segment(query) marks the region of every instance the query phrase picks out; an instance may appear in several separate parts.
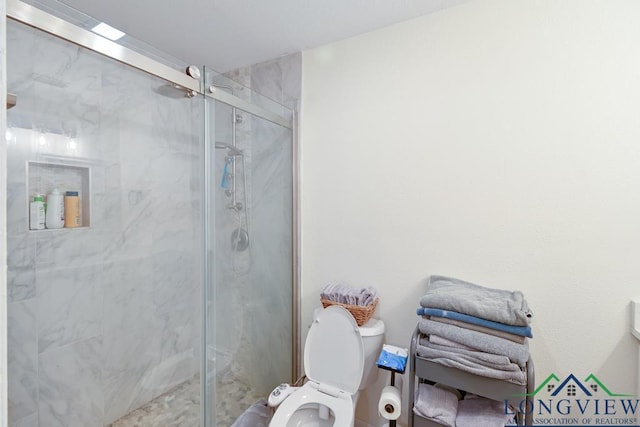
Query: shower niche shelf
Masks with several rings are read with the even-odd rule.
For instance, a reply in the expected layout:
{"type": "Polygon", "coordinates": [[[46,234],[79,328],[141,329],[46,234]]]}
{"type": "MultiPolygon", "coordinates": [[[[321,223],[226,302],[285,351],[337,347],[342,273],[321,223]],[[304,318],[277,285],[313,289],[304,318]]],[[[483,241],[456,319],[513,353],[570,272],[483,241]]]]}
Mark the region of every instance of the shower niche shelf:
{"type": "Polygon", "coordinates": [[[81,225],[78,227],[70,228],[35,230],[29,230],[34,232],[82,229],[88,229],[91,224],[91,187],[90,183],[91,177],[90,168],[85,166],[73,165],[61,163],[33,161],[27,161],[27,228],[29,228],[29,204],[33,199],[34,195],[39,194],[45,196],[57,188],[63,195],[68,191],[77,191],[79,196],[81,225]]]}

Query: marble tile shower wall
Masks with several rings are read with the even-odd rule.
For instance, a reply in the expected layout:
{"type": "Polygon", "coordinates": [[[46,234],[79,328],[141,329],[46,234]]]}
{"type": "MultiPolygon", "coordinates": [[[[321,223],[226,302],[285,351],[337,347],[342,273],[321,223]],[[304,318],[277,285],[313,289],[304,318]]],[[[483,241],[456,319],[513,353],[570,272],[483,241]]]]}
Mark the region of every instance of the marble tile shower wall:
{"type": "MultiPolygon", "coordinates": [[[[247,180],[247,192],[250,193],[251,183],[250,170],[243,171],[243,164],[240,157],[236,158],[236,193],[237,201],[243,204],[243,211],[237,212],[228,208],[232,200],[222,189],[222,175],[225,165],[226,151],[218,149],[215,156],[213,192],[215,199],[215,231],[214,235],[216,256],[214,272],[215,272],[213,299],[215,319],[212,323],[218,327],[208,329],[213,335],[208,337],[208,344],[214,346],[218,354],[216,361],[216,371],[222,374],[228,366],[224,366],[240,351],[239,345],[246,316],[243,307],[240,290],[249,286],[248,275],[250,265],[249,252],[235,252],[232,247],[231,234],[241,225],[246,223],[245,214],[252,207],[245,202],[243,179],[247,180]]],[[[232,111],[231,107],[215,102],[215,139],[228,144],[232,144],[232,111]]],[[[251,138],[247,122],[237,123],[236,132],[236,145],[244,154],[244,165],[251,165],[251,138]]]]}
{"type": "MultiPolygon", "coordinates": [[[[234,360],[252,378],[245,378],[257,392],[267,395],[278,383],[289,380],[292,362],[290,352],[283,350],[290,348],[292,336],[291,313],[292,283],[292,215],[293,211],[292,188],[292,156],[291,131],[258,118],[244,115],[244,119],[238,128],[238,145],[246,151],[248,208],[251,242],[250,254],[243,254],[238,261],[248,263],[250,268],[245,268],[246,274],[226,277],[231,282],[237,284],[232,288],[246,315],[237,321],[241,332],[235,336],[234,360]]],[[[301,92],[301,53],[291,55],[236,70],[226,75],[234,81],[293,110],[297,108],[301,92]]]]}
{"type": "Polygon", "coordinates": [[[201,100],[173,99],[157,93],[163,82],[19,24],[7,23],[8,89],[18,95],[18,105],[8,113],[8,124],[13,132],[7,145],[8,157],[7,219],[8,243],[9,426],[46,426],[85,427],[104,426],[198,373],[200,346],[201,244],[201,124],[203,112],[201,100]],[[69,162],[91,168],[91,227],[86,229],[28,231],[26,161],[69,162]],[[66,134],[75,144],[65,146],[48,142],[47,134],[66,134]]]}

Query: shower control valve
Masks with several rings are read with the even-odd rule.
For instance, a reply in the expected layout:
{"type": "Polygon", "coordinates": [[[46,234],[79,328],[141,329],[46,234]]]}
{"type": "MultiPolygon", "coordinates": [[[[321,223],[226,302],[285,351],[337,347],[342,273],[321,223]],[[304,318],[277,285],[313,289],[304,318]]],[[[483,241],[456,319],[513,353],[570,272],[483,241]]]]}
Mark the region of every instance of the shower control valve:
{"type": "Polygon", "coordinates": [[[276,387],[271,393],[268,398],[268,406],[275,408],[291,394],[300,387],[293,387],[288,384],[284,383],[276,387]]]}

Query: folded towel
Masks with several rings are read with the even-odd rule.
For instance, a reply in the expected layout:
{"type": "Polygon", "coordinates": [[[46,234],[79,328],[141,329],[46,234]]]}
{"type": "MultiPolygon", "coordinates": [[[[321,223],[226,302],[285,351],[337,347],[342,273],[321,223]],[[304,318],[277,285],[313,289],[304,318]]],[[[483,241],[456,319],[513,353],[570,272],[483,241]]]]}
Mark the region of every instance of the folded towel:
{"type": "Polygon", "coordinates": [[[446,310],[428,307],[422,307],[417,309],[417,314],[424,316],[433,316],[456,320],[475,325],[482,326],[486,328],[521,336],[533,338],[531,326],[515,326],[488,320],[462,313],[446,310]]]}
{"type": "Polygon", "coordinates": [[[442,317],[430,316],[429,319],[434,321],[439,322],[445,323],[468,329],[473,330],[509,340],[520,344],[524,344],[527,339],[527,337],[519,335],[515,335],[510,333],[497,330],[452,319],[442,317]]]}
{"type": "Polygon", "coordinates": [[[458,402],[458,415],[456,419],[456,427],[503,427],[512,422],[511,417],[505,414],[504,403],[502,402],[490,400],[485,398],[471,395],[467,395],[464,400],[458,402]]]}
{"type": "Polygon", "coordinates": [[[492,367],[503,370],[521,370],[521,367],[510,360],[507,356],[495,354],[474,350],[468,350],[461,348],[450,347],[432,343],[428,338],[430,337],[422,336],[419,341],[419,346],[421,346],[445,351],[449,353],[456,353],[474,359],[476,362],[485,366],[492,367]]]}
{"type": "Polygon", "coordinates": [[[434,344],[449,347],[466,350],[475,351],[472,347],[457,343],[435,334],[428,335],[428,341],[434,344]]]}
{"type": "Polygon", "coordinates": [[[351,305],[368,306],[373,304],[377,297],[377,292],[373,287],[363,288],[354,288],[344,285],[337,285],[329,284],[324,287],[321,293],[321,298],[339,303],[351,305]]]}
{"type": "Polygon", "coordinates": [[[441,276],[430,276],[426,293],[419,302],[422,307],[436,308],[458,312],[509,325],[526,326],[530,323],[532,314],[522,293],[518,291],[510,291],[488,288],[453,278],[441,276]]]}
{"type": "Polygon", "coordinates": [[[435,387],[425,383],[419,383],[418,392],[414,405],[413,412],[422,417],[450,427],[456,427],[456,420],[458,404],[458,398],[451,392],[445,389],[435,387]]]}
{"type": "Polygon", "coordinates": [[[440,383],[436,383],[432,385],[436,388],[443,389],[455,395],[458,400],[459,401],[463,399],[464,395],[461,391],[445,384],[440,383]]]}
{"type": "Polygon", "coordinates": [[[252,405],[235,420],[231,427],[268,427],[269,424],[274,412],[272,408],[267,405],[267,399],[261,399],[252,405]]]}
{"type": "Polygon", "coordinates": [[[457,343],[485,352],[497,355],[502,355],[521,366],[525,366],[529,356],[529,350],[528,343],[520,344],[498,337],[444,323],[434,321],[427,319],[421,319],[418,325],[420,332],[426,335],[434,334],[440,336],[457,343]]]}
{"type": "Polygon", "coordinates": [[[428,360],[441,365],[451,367],[483,377],[498,379],[520,385],[525,385],[526,381],[525,374],[519,366],[504,356],[492,355],[488,353],[470,351],[437,345],[423,339],[417,347],[418,355],[428,360]]]}

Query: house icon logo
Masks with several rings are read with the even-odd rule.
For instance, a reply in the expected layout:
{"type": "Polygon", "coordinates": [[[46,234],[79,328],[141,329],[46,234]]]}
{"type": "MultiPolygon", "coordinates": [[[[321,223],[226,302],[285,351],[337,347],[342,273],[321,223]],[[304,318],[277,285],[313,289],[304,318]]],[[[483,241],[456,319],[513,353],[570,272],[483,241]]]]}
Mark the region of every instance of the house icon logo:
{"type": "MultiPolygon", "coordinates": [[[[552,373],[530,393],[518,395],[522,399],[517,409],[520,414],[533,414],[533,425],[546,425],[603,426],[624,425],[630,427],[640,427],[640,400],[634,395],[614,392],[601,380],[595,375],[591,373],[581,380],[577,375],[570,374],[563,379],[557,375],[552,373]]],[[[509,406],[510,400],[505,400],[505,414],[515,415],[514,409],[509,406]]]]}
{"type": "Polygon", "coordinates": [[[607,386],[593,374],[589,374],[582,382],[573,374],[569,375],[561,382],[557,375],[552,373],[531,393],[525,396],[535,396],[539,393],[545,391],[552,397],[565,397],[569,398],[578,396],[595,397],[632,397],[633,395],[627,394],[615,393],[611,392],[607,386]]]}

